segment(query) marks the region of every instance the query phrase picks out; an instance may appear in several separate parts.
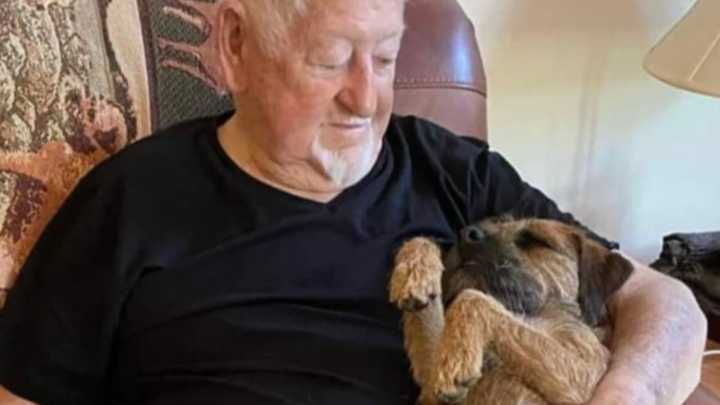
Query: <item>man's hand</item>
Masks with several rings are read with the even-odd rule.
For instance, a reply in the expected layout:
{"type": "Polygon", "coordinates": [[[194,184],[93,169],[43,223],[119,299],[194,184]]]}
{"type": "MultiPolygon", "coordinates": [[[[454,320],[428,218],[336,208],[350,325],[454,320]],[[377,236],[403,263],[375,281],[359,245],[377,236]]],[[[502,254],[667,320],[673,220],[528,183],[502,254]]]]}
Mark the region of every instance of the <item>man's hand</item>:
{"type": "Polygon", "coordinates": [[[600,382],[589,405],[678,405],[683,403],[699,383],[702,358],[707,332],[707,322],[692,293],[684,284],[660,273],[625,256],[634,266],[635,270],[629,280],[610,300],[609,307],[613,324],[611,347],[612,356],[609,370],[600,382]]]}

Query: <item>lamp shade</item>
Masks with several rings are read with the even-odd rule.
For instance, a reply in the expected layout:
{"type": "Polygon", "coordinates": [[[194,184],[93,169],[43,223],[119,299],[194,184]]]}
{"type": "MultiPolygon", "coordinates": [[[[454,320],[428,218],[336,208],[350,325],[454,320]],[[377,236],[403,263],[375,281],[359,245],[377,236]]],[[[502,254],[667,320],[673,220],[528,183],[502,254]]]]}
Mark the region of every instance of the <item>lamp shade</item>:
{"type": "Polygon", "coordinates": [[[677,87],[709,95],[720,97],[720,0],[698,0],[688,13],[650,52],[645,59],[644,66],[649,73],[661,80],[677,87]]]}

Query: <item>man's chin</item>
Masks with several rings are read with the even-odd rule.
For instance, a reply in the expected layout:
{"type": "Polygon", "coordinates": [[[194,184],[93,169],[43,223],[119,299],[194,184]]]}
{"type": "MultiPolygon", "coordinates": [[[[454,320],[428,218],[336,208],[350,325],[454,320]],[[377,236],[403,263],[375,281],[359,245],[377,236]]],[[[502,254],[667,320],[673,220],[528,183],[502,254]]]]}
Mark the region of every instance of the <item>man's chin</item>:
{"type": "Polygon", "coordinates": [[[339,190],[351,187],[358,182],[370,171],[370,167],[366,167],[367,165],[361,165],[357,164],[353,165],[347,162],[338,160],[339,161],[332,162],[328,167],[324,167],[325,174],[329,181],[339,190]]]}
{"type": "Polygon", "coordinates": [[[348,188],[357,183],[369,173],[375,163],[380,149],[375,145],[379,142],[371,142],[373,143],[335,151],[326,150],[320,147],[314,150],[317,161],[326,178],[336,187],[340,190],[348,188]]]}

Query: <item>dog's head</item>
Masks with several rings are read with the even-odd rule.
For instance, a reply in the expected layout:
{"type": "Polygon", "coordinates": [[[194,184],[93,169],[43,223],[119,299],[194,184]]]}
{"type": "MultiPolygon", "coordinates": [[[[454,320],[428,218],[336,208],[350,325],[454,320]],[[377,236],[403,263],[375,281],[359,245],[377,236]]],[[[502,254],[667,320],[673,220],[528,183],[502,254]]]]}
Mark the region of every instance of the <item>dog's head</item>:
{"type": "Polygon", "coordinates": [[[459,241],[446,255],[444,260],[446,269],[443,278],[443,299],[447,302],[452,301],[463,289],[474,288],[493,296],[511,311],[530,316],[536,315],[550,302],[577,303],[586,323],[593,326],[604,324],[607,320],[607,300],[629,277],[633,269],[632,264],[620,255],[607,249],[597,242],[590,239],[582,230],[556,221],[535,219],[517,220],[504,218],[487,220],[461,230],[459,241]]]}

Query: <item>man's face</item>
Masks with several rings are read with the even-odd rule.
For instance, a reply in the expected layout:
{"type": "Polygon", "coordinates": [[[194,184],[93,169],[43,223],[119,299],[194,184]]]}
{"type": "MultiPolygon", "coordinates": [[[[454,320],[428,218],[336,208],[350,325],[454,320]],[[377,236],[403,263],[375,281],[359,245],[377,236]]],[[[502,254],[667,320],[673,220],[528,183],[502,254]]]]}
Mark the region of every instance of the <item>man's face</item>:
{"type": "Polygon", "coordinates": [[[248,111],[254,119],[252,126],[263,149],[270,152],[272,159],[289,168],[308,165],[333,188],[340,189],[350,186],[366,175],[376,160],[392,110],[395,63],[404,27],[404,0],[323,0],[318,2],[308,18],[292,31],[288,49],[284,49],[275,60],[262,55],[257,46],[248,46],[248,60],[259,61],[248,67],[249,87],[237,107],[248,111]]]}

